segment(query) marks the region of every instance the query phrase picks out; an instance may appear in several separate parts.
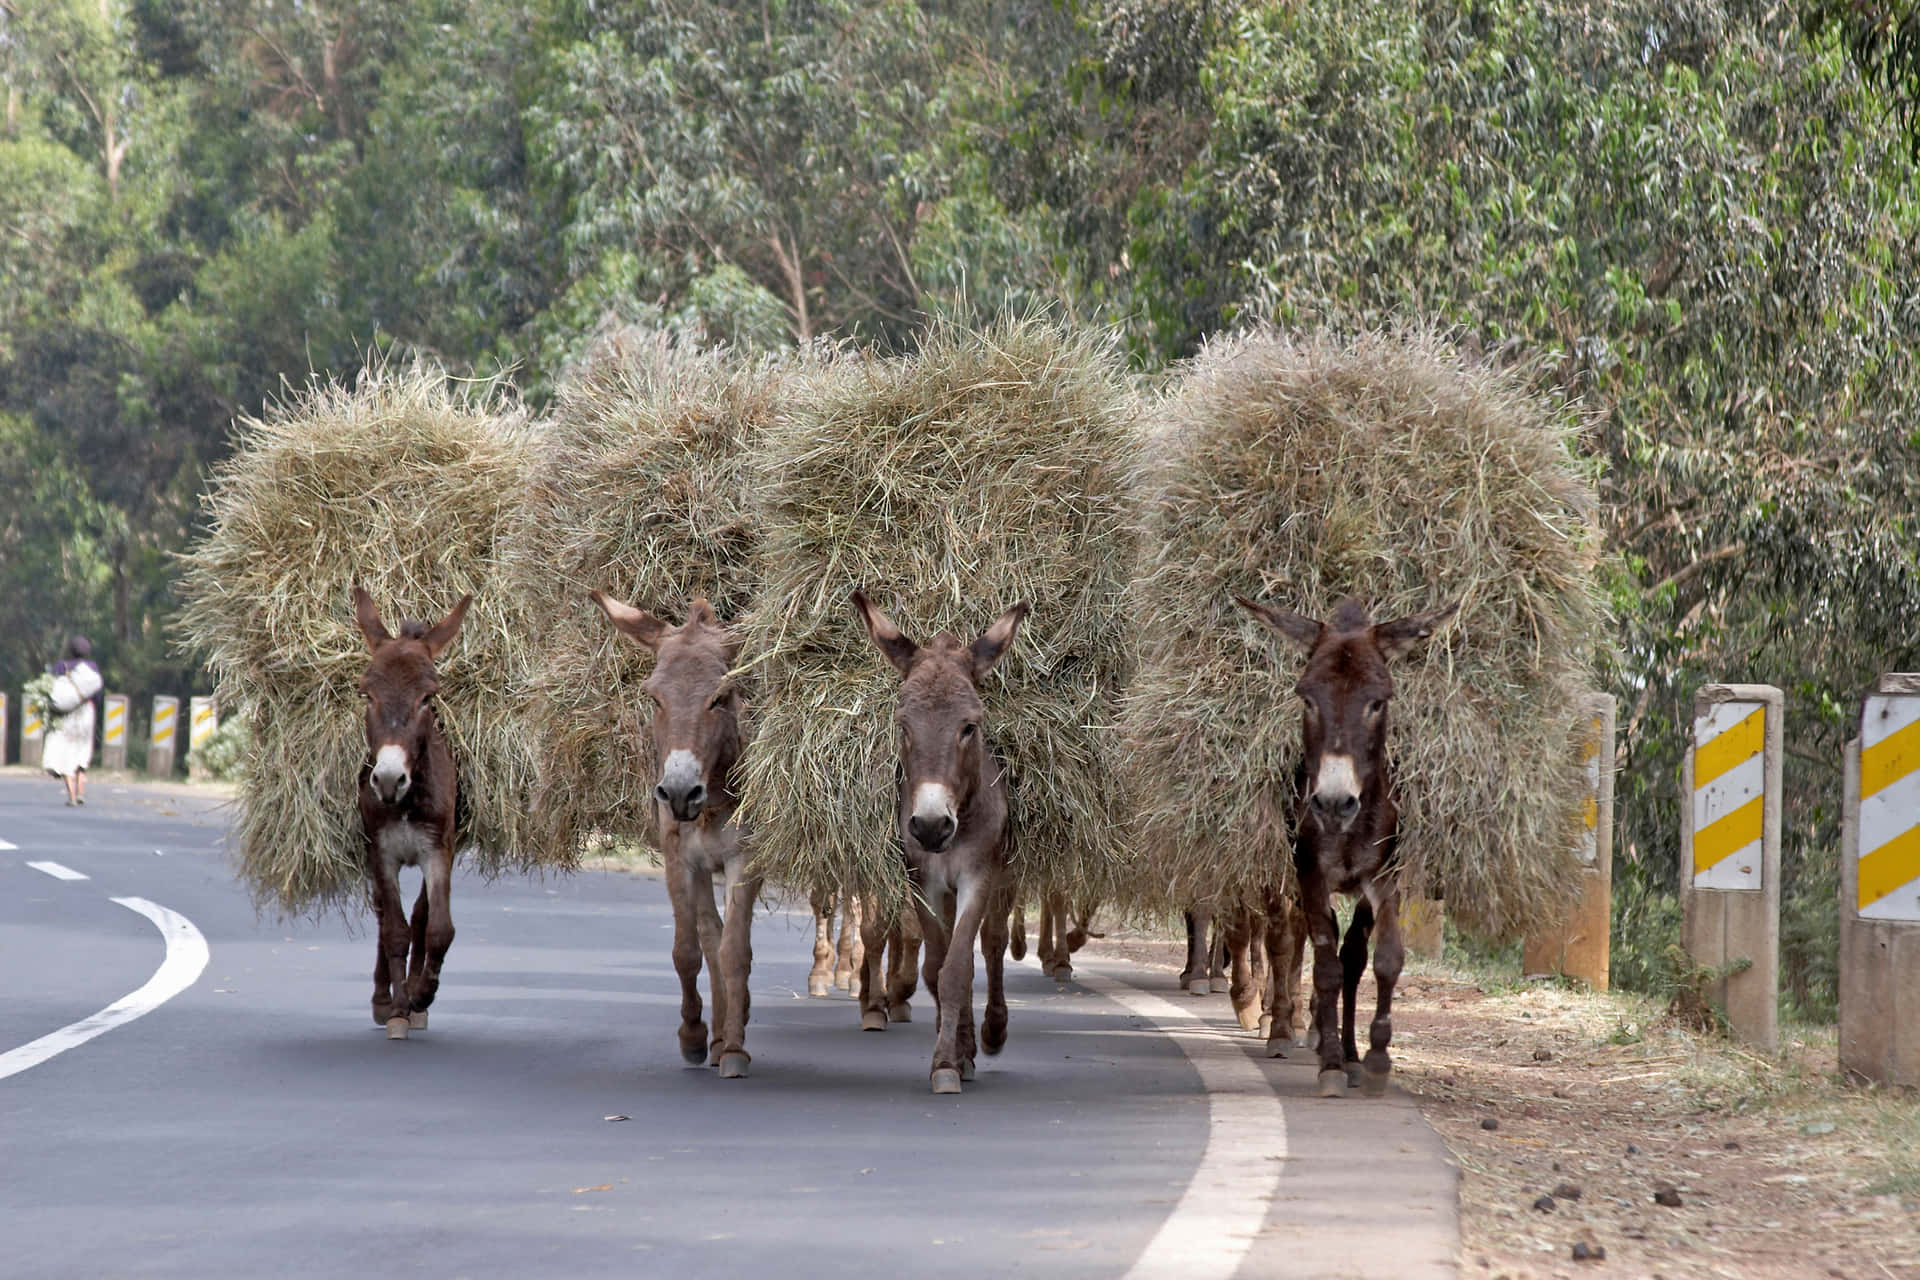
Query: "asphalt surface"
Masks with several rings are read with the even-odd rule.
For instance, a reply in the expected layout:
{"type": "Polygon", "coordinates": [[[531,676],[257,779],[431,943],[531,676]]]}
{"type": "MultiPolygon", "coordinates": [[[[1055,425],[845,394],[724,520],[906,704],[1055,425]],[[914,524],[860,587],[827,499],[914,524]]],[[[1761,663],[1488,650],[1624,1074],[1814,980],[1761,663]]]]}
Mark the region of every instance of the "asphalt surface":
{"type": "Polygon", "coordinates": [[[864,1034],[848,997],[805,998],[812,932],[806,915],[767,908],[756,922],[751,1079],[731,1082],[680,1062],[666,894],[656,877],[602,873],[537,880],[458,878],[452,898],[457,935],[428,1029],[389,1043],[368,1012],[373,943],[368,923],[258,919],[230,871],[221,812],[187,789],[96,784],[84,809],[64,808],[57,783],[11,774],[1,782],[0,867],[0,1055],[93,1014],[148,982],[165,951],[154,923],[111,899],[140,897],[187,917],[205,938],[212,959],[194,984],[150,1013],[0,1080],[0,1276],[734,1276],[1124,1276],[1134,1267],[1169,1275],[1451,1277],[1456,1243],[1454,1173],[1437,1138],[1405,1099],[1318,1101],[1310,1065],[1257,1058],[1224,1002],[1177,995],[1171,976],[1104,961],[1093,984],[1056,984],[1028,963],[1009,967],[1010,1042],[958,1099],[928,1094],[932,1005],[919,993],[913,1023],[864,1034]],[[1259,1177],[1210,1185],[1203,1170],[1260,1169],[1276,1169],[1246,1220],[1235,1203],[1259,1177]],[[1117,1001],[1136,998],[1191,1023],[1177,1039],[1117,1001]],[[1239,1112],[1202,1086],[1201,1053],[1209,1080],[1240,1079],[1239,1112]],[[89,878],[66,882],[26,865],[52,859],[89,878]],[[1232,1231],[1224,1265],[1205,1247],[1215,1229],[1232,1231]]]}

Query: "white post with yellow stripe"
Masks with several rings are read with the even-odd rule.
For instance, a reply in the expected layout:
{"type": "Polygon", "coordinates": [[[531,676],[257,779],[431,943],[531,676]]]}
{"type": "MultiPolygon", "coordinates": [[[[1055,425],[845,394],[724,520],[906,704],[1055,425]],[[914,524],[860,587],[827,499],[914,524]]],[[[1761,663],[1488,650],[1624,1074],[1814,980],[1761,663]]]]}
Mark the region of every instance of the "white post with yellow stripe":
{"type": "Polygon", "coordinates": [[[20,763],[36,767],[41,764],[46,726],[44,713],[37,704],[23,693],[22,711],[20,763]]]}
{"type": "Polygon", "coordinates": [[[1839,1062],[1843,1071],[1887,1085],[1920,1086],[1920,674],[1888,674],[1863,698],[1858,737],[1847,746],[1841,887],[1839,1062]]]}
{"type": "Polygon", "coordinates": [[[172,777],[177,746],[179,698],[161,695],[154,698],[147,768],[150,775],[159,778],[172,777]]]}
{"type": "Polygon", "coordinates": [[[1734,1036],[1770,1052],[1777,1043],[1779,880],[1783,694],[1771,685],[1714,685],[1704,686],[1696,695],[1692,746],[1684,769],[1682,864],[1683,941],[1689,955],[1701,966],[1727,968],[1745,960],[1748,967],[1714,984],[1707,996],[1725,1009],[1734,1036]]]}
{"type": "Polygon", "coordinates": [[[201,751],[217,732],[218,716],[216,700],[210,696],[192,696],[189,700],[188,764],[190,777],[199,778],[205,774],[199,759],[201,751]]]}
{"type": "Polygon", "coordinates": [[[1576,733],[1586,784],[1581,800],[1582,822],[1575,849],[1580,883],[1579,896],[1565,921],[1541,929],[1525,938],[1522,955],[1523,972],[1529,976],[1557,974],[1582,980],[1600,992],[1609,988],[1614,773],[1616,749],[1616,705],[1613,696],[1597,692],[1583,701],[1576,733]]]}
{"type": "Polygon", "coordinates": [[[125,769],[127,756],[127,717],[129,702],[128,695],[108,693],[104,699],[104,714],[102,730],[102,751],[101,764],[103,769],[125,769]]]}
{"type": "Polygon", "coordinates": [[[9,707],[9,695],[5,692],[0,690],[0,766],[4,766],[8,761],[8,756],[10,733],[10,722],[8,717],[9,707]]]}

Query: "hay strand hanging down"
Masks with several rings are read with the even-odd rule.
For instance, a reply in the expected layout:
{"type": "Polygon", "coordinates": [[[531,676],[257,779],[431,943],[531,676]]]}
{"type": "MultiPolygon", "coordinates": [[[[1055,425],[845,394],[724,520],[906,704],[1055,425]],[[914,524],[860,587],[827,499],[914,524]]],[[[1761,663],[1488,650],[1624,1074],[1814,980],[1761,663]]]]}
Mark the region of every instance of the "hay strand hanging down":
{"type": "Polygon", "coordinates": [[[491,385],[457,388],[437,370],[375,365],[352,386],[317,385],[240,424],[232,457],[217,470],[203,503],[209,531],[184,560],[182,634],[215,675],[217,696],[229,707],[245,707],[252,746],[237,800],[234,855],[257,904],[288,915],[359,906],[364,897],[364,852],[354,792],[365,749],[360,680],[368,655],[353,618],[350,587],[366,585],[391,628],[407,617],[435,621],[465,593],[475,597],[460,635],[439,663],[442,692],[435,701],[461,776],[459,844],[489,873],[532,861],[509,835],[533,785],[534,762],[503,716],[516,678],[526,667],[525,632],[495,572],[500,541],[524,488],[533,455],[522,413],[491,385]]]}
{"type": "Polygon", "coordinates": [[[1467,362],[1431,333],[1297,340],[1264,333],[1214,343],[1187,367],[1157,411],[1138,480],[1144,528],[1132,599],[1143,642],[1124,717],[1138,816],[1142,894],[1171,894],[1172,903],[1242,899],[1266,883],[1292,884],[1289,798],[1299,749],[1299,702],[1292,692],[1303,658],[1232,605],[1234,592],[1326,619],[1341,595],[1355,595],[1379,621],[1460,600],[1461,610],[1425,651],[1396,663],[1390,750],[1401,813],[1400,853],[1411,882],[1445,894],[1449,915],[1487,933],[1509,936],[1558,913],[1577,884],[1572,856],[1582,782],[1572,737],[1577,695],[1591,688],[1593,663],[1607,628],[1596,575],[1595,499],[1587,466],[1574,454],[1574,414],[1528,395],[1515,377],[1467,362]]]}
{"type": "Polygon", "coordinates": [[[1126,852],[1112,729],[1126,660],[1121,608],[1130,555],[1124,474],[1133,439],[1134,404],[1115,352],[1104,339],[1025,319],[978,333],[938,327],[911,358],[842,361],[807,411],[773,426],[758,463],[765,593],[747,632],[760,695],[754,748],[744,760],[743,814],[754,824],[761,865],[787,884],[844,886],[885,907],[905,888],[892,848],[897,676],[868,641],[847,600],[856,585],[921,643],[944,628],[971,640],[1015,600],[1033,604],[1014,649],[986,682],[987,734],[1012,769],[1015,868],[1026,884],[1101,887],[1112,880],[1126,852]]]}
{"type": "Polygon", "coordinates": [[[800,397],[818,357],[801,352],[776,360],[744,360],[724,351],[700,353],[648,336],[630,336],[601,350],[578,381],[563,389],[541,440],[535,480],[511,539],[510,579],[536,629],[537,659],[517,715],[541,762],[541,781],[524,836],[555,860],[576,858],[596,832],[654,842],[651,699],[639,688],[653,661],[642,647],[617,637],[586,593],[596,587],[678,623],[694,598],[707,597],[723,620],[738,627],[756,593],[750,457],[766,427],[800,397]]]}

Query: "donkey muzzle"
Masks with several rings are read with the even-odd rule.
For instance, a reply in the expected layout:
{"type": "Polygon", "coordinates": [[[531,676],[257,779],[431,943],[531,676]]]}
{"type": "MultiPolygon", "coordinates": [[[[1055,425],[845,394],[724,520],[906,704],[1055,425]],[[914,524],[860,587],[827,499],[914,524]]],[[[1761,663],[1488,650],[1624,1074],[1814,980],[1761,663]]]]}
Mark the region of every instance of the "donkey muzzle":
{"type": "Polygon", "coordinates": [[[656,799],[667,806],[677,820],[696,821],[706,805],[707,796],[702,767],[692,751],[678,749],[669,753],[654,793],[656,799]]]}
{"type": "Polygon", "coordinates": [[[1354,758],[1349,755],[1329,752],[1321,757],[1309,803],[1317,820],[1324,826],[1343,831],[1352,824],[1361,807],[1360,788],[1354,758]]]}
{"type": "Polygon", "coordinates": [[[951,844],[957,829],[957,822],[949,815],[916,815],[909,818],[908,825],[909,831],[922,848],[929,852],[942,852],[951,844]]]}
{"type": "Polygon", "coordinates": [[[397,745],[389,744],[378,749],[369,779],[377,797],[387,804],[397,804],[410,788],[411,776],[405,751],[397,745]]]}

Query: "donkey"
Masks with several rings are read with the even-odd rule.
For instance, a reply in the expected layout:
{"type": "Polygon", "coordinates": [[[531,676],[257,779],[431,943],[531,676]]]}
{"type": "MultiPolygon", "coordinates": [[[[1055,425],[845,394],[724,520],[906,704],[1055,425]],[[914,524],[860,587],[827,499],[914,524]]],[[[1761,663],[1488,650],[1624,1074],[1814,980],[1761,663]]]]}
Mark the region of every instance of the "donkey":
{"type": "Polygon", "coordinates": [[[897,806],[898,834],[925,946],[924,981],[935,998],[937,1033],[929,1080],[933,1094],[961,1093],[963,1081],[974,1078],[976,1041],[972,1006],[973,950],[978,936],[985,954],[988,984],[987,1005],[977,1044],[991,1055],[1003,1049],[1008,1025],[1002,974],[1014,888],[1007,869],[1010,834],[1008,789],[1004,763],[985,744],[979,683],[1008,650],[1029,607],[1023,602],[1010,607],[970,645],[943,631],[924,648],[909,639],[856,588],[851,597],[873,643],[903,677],[896,720],[901,735],[897,806]]]}
{"type": "Polygon", "coordinates": [[[368,751],[358,778],[358,804],[366,845],[367,870],[379,934],[373,978],[372,1014],[391,1040],[406,1040],[410,1028],[426,1028],[443,961],[456,933],[450,917],[450,882],[454,858],[458,783],[449,746],[430,701],[440,688],[434,664],[458,633],[472,597],[464,596],[438,624],[403,621],[398,638],[387,631],[369,594],[357,584],[352,589],[356,620],[372,656],[358,686],[366,700],[364,723],[368,751]],[[422,868],[423,881],[409,924],[397,878],[402,866],[422,868]]]}
{"type": "MultiPolygon", "coordinates": [[[[1091,931],[1089,926],[1099,903],[1082,901],[1076,906],[1068,890],[1050,887],[1042,893],[1036,943],[1036,957],[1043,972],[1060,982],[1072,981],[1071,957],[1091,938],[1105,936],[1091,931]]],[[[1022,944],[1015,948],[1015,959],[1024,958],[1024,921],[1022,908],[1016,906],[1015,913],[1022,944]]]]}
{"type": "Polygon", "coordinates": [[[898,911],[890,921],[869,909],[862,919],[863,940],[861,960],[856,964],[850,991],[859,1001],[863,1031],[884,1031],[890,1022],[911,1022],[910,1000],[918,985],[915,970],[923,941],[921,925],[913,915],[898,911]]]}
{"type": "Polygon", "coordinates": [[[1459,604],[1374,625],[1358,602],[1343,599],[1328,624],[1237,596],[1236,603],[1308,653],[1296,690],[1302,701],[1302,754],[1294,785],[1297,910],[1282,901],[1269,902],[1267,947],[1273,982],[1268,1055],[1283,1056],[1291,1041],[1293,987],[1289,959],[1299,955],[1301,931],[1310,938],[1314,954],[1312,1017],[1320,1063],[1320,1096],[1343,1097],[1352,1083],[1372,1097],[1384,1093],[1390,1075],[1391,1001],[1403,963],[1396,856],[1398,819],[1387,759],[1388,703],[1395,688],[1387,664],[1429,637],[1459,604]],[[1357,1050],[1354,1026],[1356,990],[1367,961],[1369,937],[1377,927],[1372,950],[1378,998],[1364,1063],[1357,1050]],[[1331,897],[1335,891],[1359,897],[1344,942],[1339,942],[1331,897]]]}
{"type": "Polygon", "coordinates": [[[738,656],[741,641],[719,621],[706,598],[693,600],[684,623],[677,627],[596,590],[589,594],[615,628],[656,655],[654,670],[641,684],[655,704],[651,733],[661,772],[653,790],[657,825],[674,925],[673,962],[682,986],[679,1044],[686,1063],[717,1065],[720,1078],[743,1078],[749,1074],[750,1057],[743,1043],[750,1005],[751,922],[762,879],[746,871],[749,856],[740,826],[732,819],[737,803],[732,770],[742,747],[739,694],[728,676],[738,656]],[[703,958],[709,971],[716,1034],[710,1046],[698,984],[703,958]],[[723,923],[715,903],[714,876],[724,874],[728,898],[723,923]]]}

